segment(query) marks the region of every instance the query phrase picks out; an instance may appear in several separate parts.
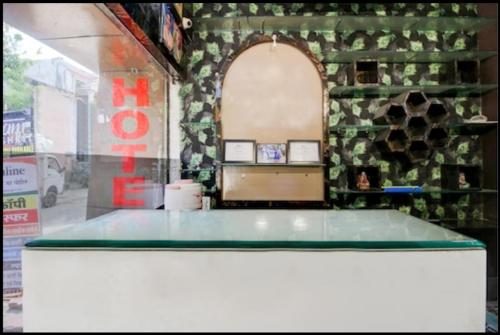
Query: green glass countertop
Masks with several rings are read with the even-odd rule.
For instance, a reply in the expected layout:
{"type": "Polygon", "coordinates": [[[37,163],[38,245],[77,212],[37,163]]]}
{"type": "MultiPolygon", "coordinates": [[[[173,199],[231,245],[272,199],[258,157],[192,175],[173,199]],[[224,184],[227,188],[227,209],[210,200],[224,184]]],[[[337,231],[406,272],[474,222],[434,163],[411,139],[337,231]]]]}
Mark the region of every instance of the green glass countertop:
{"type": "Polygon", "coordinates": [[[427,249],[458,249],[485,248],[484,244],[478,241],[395,210],[225,210],[191,211],[137,210],[117,210],[110,213],[73,226],[55,233],[39,237],[25,245],[29,248],[35,247],[46,248],[141,248],[152,249],[156,248],[185,249],[427,249]]]}

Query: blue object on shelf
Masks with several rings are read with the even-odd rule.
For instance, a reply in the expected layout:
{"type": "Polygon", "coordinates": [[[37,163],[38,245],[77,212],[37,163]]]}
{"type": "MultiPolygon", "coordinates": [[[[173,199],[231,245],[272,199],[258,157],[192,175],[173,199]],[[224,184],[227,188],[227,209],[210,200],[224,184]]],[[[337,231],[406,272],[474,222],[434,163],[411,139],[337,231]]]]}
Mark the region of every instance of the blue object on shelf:
{"type": "Polygon", "coordinates": [[[389,187],[384,187],[384,192],[389,193],[418,193],[423,192],[423,188],[420,186],[393,186],[389,187]]]}

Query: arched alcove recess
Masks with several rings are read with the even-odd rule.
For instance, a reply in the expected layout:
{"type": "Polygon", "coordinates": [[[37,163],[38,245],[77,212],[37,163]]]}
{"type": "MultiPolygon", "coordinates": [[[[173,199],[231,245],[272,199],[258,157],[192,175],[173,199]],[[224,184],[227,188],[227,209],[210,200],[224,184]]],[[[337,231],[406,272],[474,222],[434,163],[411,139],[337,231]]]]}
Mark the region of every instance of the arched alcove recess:
{"type": "MultiPolygon", "coordinates": [[[[297,42],[280,36],[275,48],[269,36],[260,36],[257,40],[244,46],[224,67],[220,118],[221,124],[221,136],[222,140],[237,139],[254,140],[258,143],[285,143],[289,140],[320,140],[323,163],[327,163],[328,139],[327,135],[328,115],[328,94],[325,75],[323,66],[311,53],[297,42]]],[[[325,201],[325,166],[292,167],[288,166],[230,166],[224,165],[222,176],[222,200],[275,201],[325,201]]]]}

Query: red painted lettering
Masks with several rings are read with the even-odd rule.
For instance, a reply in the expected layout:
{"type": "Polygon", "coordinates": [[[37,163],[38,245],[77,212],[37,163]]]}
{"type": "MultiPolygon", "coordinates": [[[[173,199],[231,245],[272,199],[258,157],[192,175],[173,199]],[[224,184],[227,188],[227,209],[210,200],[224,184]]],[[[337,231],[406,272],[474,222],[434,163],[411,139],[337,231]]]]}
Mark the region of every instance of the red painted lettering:
{"type": "Polygon", "coordinates": [[[149,106],[148,86],[148,82],[147,78],[140,78],[136,79],[136,88],[125,88],[124,83],[125,82],[124,78],[113,78],[113,85],[112,89],[113,93],[113,106],[123,106],[125,102],[125,95],[134,95],[136,98],[136,105],[139,106],[145,107],[149,106]]]}
{"type": "Polygon", "coordinates": [[[112,151],[119,151],[123,152],[123,161],[122,168],[123,172],[128,173],[133,173],[135,166],[135,151],[141,152],[145,152],[147,147],[146,144],[112,144],[112,151]]]}
{"type": "MultiPolygon", "coordinates": [[[[113,134],[120,139],[128,140],[132,140],[140,138],[147,134],[149,127],[149,121],[146,114],[140,111],[127,109],[114,114],[111,121],[111,129],[113,134]],[[123,123],[126,118],[134,118],[136,125],[135,130],[131,131],[124,130],[123,123]]],[[[125,96],[130,95],[135,96],[136,105],[140,107],[145,107],[149,106],[148,86],[148,78],[136,78],[136,88],[125,88],[125,82],[124,78],[114,78],[112,86],[112,103],[114,107],[124,106],[125,102],[125,96]]],[[[134,184],[144,184],[145,176],[123,177],[113,177],[113,205],[116,207],[143,207],[145,203],[144,199],[127,199],[126,195],[131,193],[133,194],[142,193],[145,191],[129,185],[134,184]]],[[[147,144],[112,144],[112,151],[123,153],[122,167],[122,171],[126,173],[133,173],[135,169],[135,152],[145,152],[147,148],[147,144]]]]}
{"type": "Polygon", "coordinates": [[[149,128],[149,122],[147,116],[143,113],[139,111],[125,110],[117,113],[112,117],[111,124],[113,134],[118,137],[125,139],[135,139],[139,138],[143,136],[148,132],[149,128]],[[131,132],[126,132],[123,128],[123,120],[128,117],[131,117],[135,119],[136,123],[136,129],[131,132]]]}
{"type": "Polygon", "coordinates": [[[144,176],[140,176],[136,177],[113,177],[113,205],[117,207],[125,206],[129,206],[138,207],[144,206],[144,199],[127,199],[126,196],[127,193],[143,193],[144,190],[133,188],[127,188],[127,184],[143,184],[145,179],[144,176]]]}

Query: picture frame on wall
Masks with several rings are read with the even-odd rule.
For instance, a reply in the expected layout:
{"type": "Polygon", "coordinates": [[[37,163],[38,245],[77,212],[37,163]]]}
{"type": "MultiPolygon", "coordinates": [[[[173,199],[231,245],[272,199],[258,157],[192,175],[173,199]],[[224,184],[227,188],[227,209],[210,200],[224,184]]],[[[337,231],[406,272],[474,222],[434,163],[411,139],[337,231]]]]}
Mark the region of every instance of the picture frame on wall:
{"type": "Polygon", "coordinates": [[[287,140],[288,148],[287,152],[288,156],[288,164],[321,164],[321,142],[318,140],[287,140]]]}
{"type": "Polygon", "coordinates": [[[183,55],[183,50],[184,38],[182,32],[182,28],[176,21],[174,13],[177,10],[170,4],[163,3],[161,8],[160,31],[160,41],[165,47],[168,51],[173,57],[177,63],[181,62],[183,55]]]}
{"type": "Polygon", "coordinates": [[[169,5],[163,2],[161,9],[161,22],[160,41],[167,49],[167,50],[172,53],[175,45],[174,34],[175,36],[176,25],[175,18],[173,14],[169,5]]]}
{"type": "Polygon", "coordinates": [[[286,164],[287,160],[286,154],[287,148],[287,143],[257,143],[257,164],[286,164]]]}
{"type": "Polygon", "coordinates": [[[181,30],[177,24],[175,24],[173,40],[173,50],[172,52],[176,61],[180,63],[182,58],[183,52],[183,39],[182,35],[181,30]]]}
{"type": "Polygon", "coordinates": [[[223,163],[248,163],[252,164],[255,163],[256,151],[256,140],[246,140],[233,139],[229,140],[223,140],[223,163]]]}
{"type": "Polygon", "coordinates": [[[173,5],[179,16],[182,17],[183,15],[183,3],[173,3],[173,5]]]}

